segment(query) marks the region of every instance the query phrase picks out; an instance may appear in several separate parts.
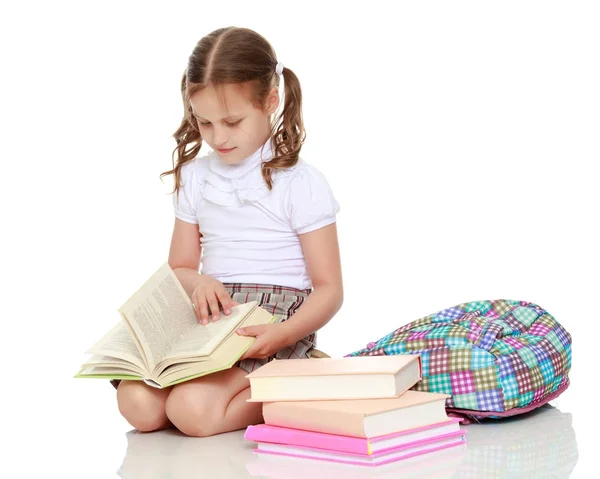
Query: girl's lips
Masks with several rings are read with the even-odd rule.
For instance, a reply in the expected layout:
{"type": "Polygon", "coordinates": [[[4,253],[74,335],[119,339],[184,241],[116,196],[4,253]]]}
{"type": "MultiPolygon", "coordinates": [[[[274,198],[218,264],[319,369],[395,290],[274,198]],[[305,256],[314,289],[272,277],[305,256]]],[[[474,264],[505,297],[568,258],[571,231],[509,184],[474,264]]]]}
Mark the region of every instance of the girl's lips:
{"type": "Polygon", "coordinates": [[[217,149],[219,153],[220,153],[224,154],[234,150],[235,148],[234,146],[233,148],[227,149],[217,149]]]}

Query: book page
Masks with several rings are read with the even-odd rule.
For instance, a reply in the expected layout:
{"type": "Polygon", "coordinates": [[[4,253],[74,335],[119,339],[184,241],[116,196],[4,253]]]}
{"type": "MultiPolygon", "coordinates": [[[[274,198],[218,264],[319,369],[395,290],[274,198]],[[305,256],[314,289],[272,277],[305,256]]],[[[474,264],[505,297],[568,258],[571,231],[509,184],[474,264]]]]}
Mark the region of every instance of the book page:
{"type": "MultiPolygon", "coordinates": [[[[234,334],[229,334],[223,342],[210,356],[191,363],[175,364],[162,371],[158,377],[160,383],[165,387],[231,367],[253,343],[255,338],[234,334]]],[[[263,308],[255,307],[249,315],[248,313],[242,322],[241,326],[250,326],[274,323],[278,317],[273,315],[263,308]]]]}
{"type": "Polygon", "coordinates": [[[95,355],[85,362],[84,366],[95,366],[107,368],[123,368],[134,372],[139,375],[143,376],[147,374],[144,368],[139,367],[131,362],[122,359],[109,356],[95,355]]]}
{"type": "Polygon", "coordinates": [[[166,262],[119,310],[129,323],[140,343],[151,369],[166,356],[172,345],[180,340],[187,332],[198,324],[191,301],[172,270],[166,262]]]}
{"type": "Polygon", "coordinates": [[[144,359],[136,346],[135,341],[124,321],[119,321],[108,333],[94,345],[85,352],[88,354],[92,354],[117,358],[124,360],[144,369],[148,369],[144,359]]]}
{"type": "Polygon", "coordinates": [[[77,373],[76,377],[94,376],[99,377],[104,376],[108,379],[109,378],[126,378],[123,376],[137,377],[141,376],[135,372],[128,367],[118,367],[116,366],[106,367],[94,365],[86,366],[81,370],[77,373]]]}
{"type": "Polygon", "coordinates": [[[225,338],[235,330],[242,321],[254,308],[256,303],[254,302],[236,306],[232,309],[232,313],[228,316],[221,313],[220,320],[203,325],[197,323],[195,327],[189,330],[179,343],[174,345],[168,356],[169,358],[196,357],[207,356],[213,353],[215,348],[221,344],[225,338]]]}

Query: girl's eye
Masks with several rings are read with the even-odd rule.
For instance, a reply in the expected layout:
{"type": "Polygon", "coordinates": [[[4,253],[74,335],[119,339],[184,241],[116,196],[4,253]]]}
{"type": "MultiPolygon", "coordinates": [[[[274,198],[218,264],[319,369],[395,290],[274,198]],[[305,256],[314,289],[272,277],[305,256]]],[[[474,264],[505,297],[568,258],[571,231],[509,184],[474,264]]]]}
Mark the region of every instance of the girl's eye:
{"type": "MultiPolygon", "coordinates": [[[[237,126],[243,120],[238,120],[238,121],[230,123],[231,122],[226,122],[226,126],[227,125],[231,127],[237,126]]],[[[199,124],[203,126],[209,126],[210,124],[210,122],[203,122],[199,121],[199,124]]]]}

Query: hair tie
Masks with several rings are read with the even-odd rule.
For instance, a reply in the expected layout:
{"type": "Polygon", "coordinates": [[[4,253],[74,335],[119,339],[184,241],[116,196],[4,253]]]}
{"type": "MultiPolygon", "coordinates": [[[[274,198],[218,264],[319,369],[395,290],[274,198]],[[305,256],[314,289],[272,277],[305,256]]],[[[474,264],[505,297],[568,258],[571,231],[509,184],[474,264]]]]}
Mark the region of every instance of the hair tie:
{"type": "Polygon", "coordinates": [[[280,62],[278,62],[276,66],[276,72],[278,75],[282,75],[284,67],[284,65],[280,62]]]}

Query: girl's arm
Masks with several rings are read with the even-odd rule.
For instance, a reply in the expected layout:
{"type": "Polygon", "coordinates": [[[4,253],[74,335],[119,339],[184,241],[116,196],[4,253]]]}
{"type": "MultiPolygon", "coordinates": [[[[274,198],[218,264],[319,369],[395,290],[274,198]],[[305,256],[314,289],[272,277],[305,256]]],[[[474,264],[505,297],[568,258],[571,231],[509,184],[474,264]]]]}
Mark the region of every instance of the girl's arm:
{"type": "Polygon", "coordinates": [[[201,235],[198,225],[187,223],[177,218],[174,225],[168,263],[191,300],[198,320],[203,324],[207,324],[211,319],[215,322],[219,317],[221,308],[226,315],[231,314],[231,308],[237,304],[232,299],[222,283],[210,277],[199,273],[202,249],[200,241],[201,235]]]}
{"type": "Polygon", "coordinates": [[[343,286],[340,256],[336,224],[334,223],[325,227],[299,236],[307,265],[307,269],[313,284],[313,291],[298,310],[286,321],[282,323],[280,330],[285,336],[287,345],[292,344],[322,328],[341,308],[343,301],[343,286]]]}
{"type": "Polygon", "coordinates": [[[191,296],[199,281],[200,277],[199,271],[201,255],[201,248],[199,226],[196,224],[191,224],[176,218],[172,235],[168,261],[168,263],[189,296],[191,296]]]}

